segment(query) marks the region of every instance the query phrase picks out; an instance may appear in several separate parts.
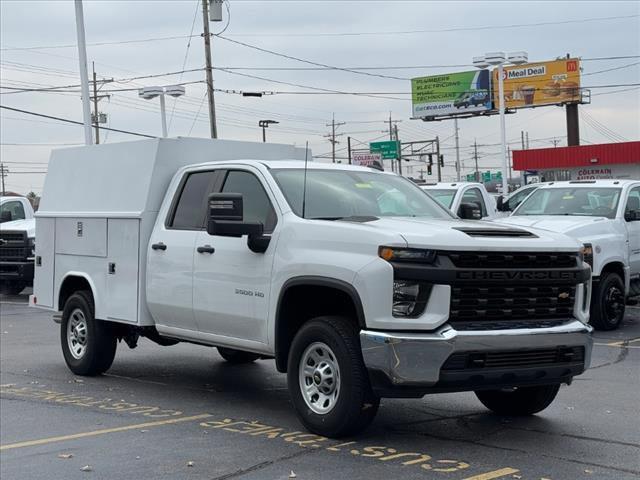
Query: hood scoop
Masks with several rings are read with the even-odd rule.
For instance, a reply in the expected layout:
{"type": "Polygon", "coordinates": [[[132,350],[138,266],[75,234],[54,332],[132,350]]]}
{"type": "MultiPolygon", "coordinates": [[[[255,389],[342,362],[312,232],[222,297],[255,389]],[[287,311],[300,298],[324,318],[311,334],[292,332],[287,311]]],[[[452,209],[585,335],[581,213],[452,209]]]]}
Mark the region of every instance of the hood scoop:
{"type": "Polygon", "coordinates": [[[472,237],[514,237],[539,238],[534,234],[526,230],[514,229],[486,228],[454,227],[454,229],[462,232],[472,237]]]}

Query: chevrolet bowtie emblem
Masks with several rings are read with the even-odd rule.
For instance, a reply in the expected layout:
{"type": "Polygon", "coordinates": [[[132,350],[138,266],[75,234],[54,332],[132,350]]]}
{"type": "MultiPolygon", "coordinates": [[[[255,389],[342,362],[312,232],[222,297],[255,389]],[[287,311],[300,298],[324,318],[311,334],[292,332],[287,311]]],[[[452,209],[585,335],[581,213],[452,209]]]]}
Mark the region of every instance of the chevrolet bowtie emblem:
{"type": "Polygon", "coordinates": [[[7,242],[6,240],[0,239],[0,246],[2,246],[6,244],[7,242]]]}
{"type": "Polygon", "coordinates": [[[566,299],[570,297],[569,293],[565,292],[563,292],[558,295],[558,298],[562,299],[566,299]]]}

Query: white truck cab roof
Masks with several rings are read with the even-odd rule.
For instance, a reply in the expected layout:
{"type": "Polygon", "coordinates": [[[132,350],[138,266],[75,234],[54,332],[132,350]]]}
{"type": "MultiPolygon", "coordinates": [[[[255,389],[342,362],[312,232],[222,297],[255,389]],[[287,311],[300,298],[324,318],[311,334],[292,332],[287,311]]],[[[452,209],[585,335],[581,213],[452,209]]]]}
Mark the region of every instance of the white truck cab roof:
{"type": "Polygon", "coordinates": [[[488,192],[482,183],[476,182],[439,182],[420,185],[423,190],[427,192],[443,205],[457,215],[463,203],[474,203],[479,206],[482,214],[482,218],[489,220],[497,217],[496,201],[488,192]]]}

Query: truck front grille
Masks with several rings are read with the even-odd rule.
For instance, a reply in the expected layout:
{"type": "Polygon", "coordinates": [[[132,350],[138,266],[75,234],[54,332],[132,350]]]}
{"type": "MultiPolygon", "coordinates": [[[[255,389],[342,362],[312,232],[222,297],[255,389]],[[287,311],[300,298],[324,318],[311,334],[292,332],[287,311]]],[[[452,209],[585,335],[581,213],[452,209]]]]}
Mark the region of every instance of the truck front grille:
{"type": "Polygon", "coordinates": [[[450,312],[450,321],[497,321],[509,319],[541,319],[568,318],[572,316],[576,289],[575,285],[514,286],[494,285],[488,286],[485,281],[483,285],[476,285],[452,286],[450,312]]]}
{"type": "Polygon", "coordinates": [[[462,352],[452,354],[444,364],[441,370],[456,371],[483,369],[508,369],[508,368],[549,366],[584,362],[584,347],[558,347],[558,348],[509,351],[479,352],[462,352]]]}
{"type": "Polygon", "coordinates": [[[452,262],[457,268],[508,269],[567,268],[577,267],[578,263],[578,255],[570,253],[558,253],[496,252],[477,253],[471,252],[445,252],[452,262]]]}
{"type": "Polygon", "coordinates": [[[28,243],[28,238],[26,232],[2,231],[0,229],[0,261],[10,262],[21,261],[25,261],[27,257],[29,257],[31,252],[28,243]]]}

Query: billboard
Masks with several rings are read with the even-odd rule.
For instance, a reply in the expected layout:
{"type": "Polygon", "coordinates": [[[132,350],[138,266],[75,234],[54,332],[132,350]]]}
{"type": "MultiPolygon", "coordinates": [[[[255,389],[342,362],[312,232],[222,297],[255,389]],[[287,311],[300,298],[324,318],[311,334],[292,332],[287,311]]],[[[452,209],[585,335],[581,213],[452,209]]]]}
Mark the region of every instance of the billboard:
{"type": "MultiPolygon", "coordinates": [[[[536,63],[531,63],[510,67],[505,67],[503,72],[505,99],[505,108],[519,108],[575,102],[581,102],[580,83],[580,60],[576,58],[536,63]]],[[[499,107],[498,80],[498,69],[494,69],[493,74],[494,89],[493,93],[495,108],[499,107]]]]}
{"type": "Polygon", "coordinates": [[[490,73],[487,69],[415,78],[411,80],[412,88],[412,96],[413,118],[444,116],[490,110],[492,105],[490,93],[490,73]]]}
{"type": "Polygon", "coordinates": [[[357,152],[352,152],[352,164],[362,166],[371,166],[378,162],[382,165],[382,155],[379,153],[357,152]]]}

